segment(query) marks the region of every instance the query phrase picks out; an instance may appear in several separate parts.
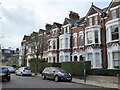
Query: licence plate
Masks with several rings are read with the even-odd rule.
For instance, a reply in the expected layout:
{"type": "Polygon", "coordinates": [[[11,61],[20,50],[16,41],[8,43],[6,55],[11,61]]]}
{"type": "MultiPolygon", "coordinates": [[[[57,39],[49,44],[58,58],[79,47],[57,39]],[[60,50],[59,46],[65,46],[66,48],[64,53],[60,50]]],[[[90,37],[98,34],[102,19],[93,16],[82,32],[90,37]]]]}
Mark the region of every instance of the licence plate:
{"type": "Polygon", "coordinates": [[[72,78],[67,78],[69,80],[72,78]]]}

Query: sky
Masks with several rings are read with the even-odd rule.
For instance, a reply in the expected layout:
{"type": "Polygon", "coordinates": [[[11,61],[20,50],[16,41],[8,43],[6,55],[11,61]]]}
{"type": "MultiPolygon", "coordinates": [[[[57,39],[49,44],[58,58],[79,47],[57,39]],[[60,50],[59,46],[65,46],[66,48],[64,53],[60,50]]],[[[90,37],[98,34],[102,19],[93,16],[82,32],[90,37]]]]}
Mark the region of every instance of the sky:
{"type": "Polygon", "coordinates": [[[25,35],[29,35],[34,31],[38,32],[40,28],[41,29],[45,29],[45,27],[46,23],[53,24],[53,22],[57,22],[62,24],[66,16],[68,19],[69,13],[69,11],[73,11],[79,14],[80,17],[82,17],[86,15],[93,1],[93,4],[101,8],[104,8],[108,6],[111,1],[112,0],[0,0],[1,4],[0,5],[0,44],[2,47],[3,48],[7,48],[11,47],[11,49],[15,49],[20,47],[21,45],[22,40],[24,36],[25,35]]]}

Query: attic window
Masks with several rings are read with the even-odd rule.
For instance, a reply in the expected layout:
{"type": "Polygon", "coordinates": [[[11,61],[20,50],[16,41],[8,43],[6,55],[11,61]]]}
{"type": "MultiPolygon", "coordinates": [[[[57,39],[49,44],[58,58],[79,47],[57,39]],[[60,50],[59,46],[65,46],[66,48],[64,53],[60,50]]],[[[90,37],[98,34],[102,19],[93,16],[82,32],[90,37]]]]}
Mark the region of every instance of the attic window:
{"type": "Polygon", "coordinates": [[[111,11],[112,19],[115,19],[116,17],[116,10],[112,10],[114,11],[111,11]]]}
{"type": "Polygon", "coordinates": [[[89,26],[93,25],[92,24],[92,18],[93,17],[89,18],[89,26]]]}
{"type": "Polygon", "coordinates": [[[94,18],[94,24],[97,25],[98,25],[98,17],[96,15],[94,18]]]}

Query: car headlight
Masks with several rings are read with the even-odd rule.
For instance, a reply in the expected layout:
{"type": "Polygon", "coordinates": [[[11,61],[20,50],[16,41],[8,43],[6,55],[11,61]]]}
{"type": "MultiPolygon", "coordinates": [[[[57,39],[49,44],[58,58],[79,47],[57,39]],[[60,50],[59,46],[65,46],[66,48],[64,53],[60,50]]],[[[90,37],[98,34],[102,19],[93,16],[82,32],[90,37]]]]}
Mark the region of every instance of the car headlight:
{"type": "Polygon", "coordinates": [[[68,74],[71,76],[71,74],[69,72],[68,74]]]}
{"type": "Polygon", "coordinates": [[[64,75],[64,73],[58,72],[58,74],[62,75],[63,77],[64,75]]]}

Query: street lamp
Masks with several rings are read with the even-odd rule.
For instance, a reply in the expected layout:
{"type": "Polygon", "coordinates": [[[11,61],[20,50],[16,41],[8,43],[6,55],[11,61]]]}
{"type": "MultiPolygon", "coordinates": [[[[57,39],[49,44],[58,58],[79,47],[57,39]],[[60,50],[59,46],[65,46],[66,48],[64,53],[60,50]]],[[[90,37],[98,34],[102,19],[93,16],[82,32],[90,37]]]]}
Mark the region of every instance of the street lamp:
{"type": "Polygon", "coordinates": [[[84,39],[83,42],[84,40],[84,45],[82,54],[84,66],[83,65],[84,69],[84,83],[86,83],[86,70],[85,57],[86,52],[85,49],[85,24],[84,26],[80,26],[78,24],[78,27],[81,27],[83,29],[83,33],[84,37],[83,35],[84,39]]]}

